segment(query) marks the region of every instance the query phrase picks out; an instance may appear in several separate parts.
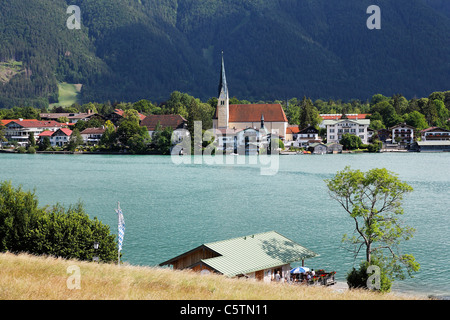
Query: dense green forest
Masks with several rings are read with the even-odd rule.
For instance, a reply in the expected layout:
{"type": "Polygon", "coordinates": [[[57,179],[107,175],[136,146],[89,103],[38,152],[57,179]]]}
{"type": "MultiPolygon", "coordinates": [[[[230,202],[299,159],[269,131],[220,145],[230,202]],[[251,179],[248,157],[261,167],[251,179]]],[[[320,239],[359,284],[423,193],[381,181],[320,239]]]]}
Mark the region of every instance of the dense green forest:
{"type": "MultiPolygon", "coordinates": [[[[305,128],[308,124],[317,125],[321,122],[320,114],[368,114],[367,117],[371,119],[371,128],[375,129],[388,128],[400,123],[405,122],[419,130],[434,126],[450,129],[450,91],[432,93],[428,97],[407,99],[399,93],[390,97],[380,94],[376,94],[366,101],[356,100],[343,101],[330,99],[326,100],[319,99],[313,100],[307,97],[299,98],[292,98],[288,100],[256,101],[260,103],[277,103],[281,104],[291,125],[297,125],[301,128],[305,128]]],[[[213,97],[205,101],[185,93],[174,90],[165,102],[158,103],[143,99],[136,102],[107,103],[98,103],[74,104],[69,107],[54,107],[45,111],[61,113],[68,112],[85,112],[89,110],[104,116],[111,114],[115,109],[134,110],[144,115],[159,114],[179,114],[188,120],[188,128],[193,125],[193,121],[202,121],[204,130],[212,128],[212,120],[217,104],[217,98],[213,97]]],[[[40,119],[39,115],[42,110],[34,107],[15,107],[10,109],[0,109],[0,119],[15,119],[19,118],[40,119]]],[[[96,127],[104,125],[104,121],[95,118],[89,122],[79,121],[75,127],[81,131],[88,127],[96,127]]],[[[229,104],[250,104],[250,101],[232,97],[229,104]]]]}
{"type": "Polygon", "coordinates": [[[435,90],[449,90],[450,62],[450,6],[447,0],[380,0],[376,3],[382,8],[382,30],[368,30],[366,9],[374,1],[330,0],[77,0],[0,1],[0,107],[29,106],[42,109],[58,100],[58,82],[82,83],[81,103],[96,102],[112,102],[148,100],[162,102],[176,89],[205,100],[215,93],[218,81],[221,51],[224,51],[230,93],[248,101],[286,99],[298,96],[308,96],[314,100],[369,99],[375,93],[391,96],[400,93],[408,99],[427,96],[435,90]],[[69,5],[78,5],[81,11],[81,30],[69,30],[65,24],[70,15],[66,11],[69,5]]]}

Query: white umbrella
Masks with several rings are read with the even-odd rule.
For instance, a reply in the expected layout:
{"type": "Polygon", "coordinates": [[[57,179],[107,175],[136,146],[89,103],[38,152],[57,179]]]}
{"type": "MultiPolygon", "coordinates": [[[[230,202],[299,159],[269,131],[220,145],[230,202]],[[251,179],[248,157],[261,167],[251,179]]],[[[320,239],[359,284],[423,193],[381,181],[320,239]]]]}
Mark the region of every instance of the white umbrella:
{"type": "Polygon", "coordinates": [[[292,274],[296,274],[305,273],[309,271],[310,271],[310,269],[306,267],[298,267],[293,269],[289,272],[292,274]]]}

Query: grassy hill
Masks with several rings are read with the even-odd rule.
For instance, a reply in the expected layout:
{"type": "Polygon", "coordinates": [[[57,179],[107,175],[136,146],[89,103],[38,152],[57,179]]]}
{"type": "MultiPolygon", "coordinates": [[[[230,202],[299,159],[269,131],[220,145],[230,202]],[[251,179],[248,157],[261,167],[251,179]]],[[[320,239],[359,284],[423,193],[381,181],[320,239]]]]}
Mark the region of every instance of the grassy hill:
{"type": "Polygon", "coordinates": [[[207,275],[201,276],[197,273],[186,271],[173,271],[168,269],[123,265],[100,264],[59,259],[48,257],[38,257],[24,254],[18,255],[4,253],[0,255],[0,300],[64,300],[68,299],[77,300],[128,300],[234,300],[322,300],[326,299],[341,300],[401,300],[407,298],[391,294],[380,294],[357,290],[338,292],[330,288],[265,283],[248,280],[229,279],[218,275],[207,275]],[[66,282],[73,283],[69,278],[74,271],[68,272],[69,266],[76,266],[80,268],[80,289],[69,290],[66,282]]]}
{"type": "Polygon", "coordinates": [[[79,95],[81,91],[83,85],[79,84],[59,83],[58,86],[58,102],[50,105],[51,106],[70,106],[75,103],[80,103],[79,95]]]}

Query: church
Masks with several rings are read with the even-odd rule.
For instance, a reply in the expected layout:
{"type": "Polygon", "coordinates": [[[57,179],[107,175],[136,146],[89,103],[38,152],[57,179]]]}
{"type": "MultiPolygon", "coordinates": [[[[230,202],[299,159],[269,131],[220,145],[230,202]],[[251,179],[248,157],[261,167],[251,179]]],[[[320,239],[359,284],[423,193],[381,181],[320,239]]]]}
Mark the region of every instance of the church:
{"type": "Polygon", "coordinates": [[[229,104],[229,94],[227,85],[223,55],[222,53],[222,62],[219,86],[218,89],[218,101],[216,111],[213,120],[213,129],[217,130],[230,140],[237,140],[232,136],[239,136],[239,134],[246,130],[259,131],[263,130],[267,133],[277,135],[283,140],[288,126],[288,121],[281,104],[229,104]]]}

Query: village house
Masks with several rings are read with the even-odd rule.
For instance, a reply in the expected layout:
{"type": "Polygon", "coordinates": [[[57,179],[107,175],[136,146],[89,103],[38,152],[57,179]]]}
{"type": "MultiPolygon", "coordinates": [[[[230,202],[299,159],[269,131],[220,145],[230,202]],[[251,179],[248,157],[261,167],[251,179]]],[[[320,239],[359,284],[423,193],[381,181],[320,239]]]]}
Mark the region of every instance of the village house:
{"type": "Polygon", "coordinates": [[[1,122],[6,128],[5,133],[5,137],[8,141],[17,143],[20,145],[24,146],[29,144],[29,137],[32,132],[34,135],[35,139],[44,131],[55,131],[66,126],[66,124],[61,123],[54,121],[45,120],[25,119],[18,119],[16,120],[1,120],[1,122]]]}
{"type": "Polygon", "coordinates": [[[450,139],[450,130],[445,129],[438,127],[431,127],[420,131],[422,141],[449,141],[450,139]]]}
{"type": "Polygon", "coordinates": [[[311,152],[311,154],[327,154],[328,152],[328,146],[322,143],[312,143],[308,146],[307,150],[311,152]]]}
{"type": "Polygon", "coordinates": [[[91,145],[98,145],[105,131],[105,127],[101,127],[99,128],[87,128],[81,132],[80,133],[81,137],[83,138],[84,144],[91,145]]]}
{"type": "Polygon", "coordinates": [[[176,270],[191,269],[197,272],[204,273],[216,273],[224,275],[228,277],[246,277],[267,282],[271,281],[274,275],[279,271],[282,277],[290,277],[289,273],[291,269],[291,263],[302,261],[302,266],[305,260],[319,255],[295,242],[274,231],[262,233],[215,242],[207,243],[185,252],[160,264],[160,266],[169,266],[176,270]]]}
{"type": "Polygon", "coordinates": [[[299,133],[300,131],[299,127],[296,125],[288,125],[287,129],[286,130],[285,140],[285,144],[288,144],[290,142],[296,141],[299,133]]]}
{"type": "Polygon", "coordinates": [[[89,109],[87,113],[40,113],[40,118],[43,120],[53,120],[55,121],[60,118],[64,117],[68,119],[70,123],[74,124],[81,120],[84,121],[88,121],[93,118],[103,118],[102,116],[96,113],[94,113],[90,110],[89,109]]]}
{"type": "Polygon", "coordinates": [[[223,136],[218,140],[219,148],[223,148],[222,142],[227,141],[235,141],[234,134],[243,130],[250,128],[257,130],[265,129],[269,134],[278,136],[284,141],[288,123],[287,118],[281,105],[277,104],[229,104],[229,95],[225,73],[224,61],[222,55],[222,63],[220,79],[218,90],[218,104],[213,119],[213,129],[217,129],[223,136]],[[226,136],[224,137],[224,132],[226,136]]]}
{"type": "Polygon", "coordinates": [[[383,142],[391,141],[391,131],[387,129],[379,129],[376,134],[377,134],[379,140],[383,142]]]}
{"type": "Polygon", "coordinates": [[[182,139],[188,135],[187,126],[187,120],[180,115],[149,115],[142,120],[140,125],[146,127],[151,138],[159,123],[161,131],[168,127],[172,128],[174,132],[174,138],[173,143],[178,143],[182,141],[182,139]]]}
{"type": "Polygon", "coordinates": [[[414,127],[410,126],[405,123],[402,123],[397,125],[390,128],[392,139],[392,143],[407,144],[412,144],[414,141],[414,127]]]}
{"type": "Polygon", "coordinates": [[[368,144],[369,140],[369,134],[368,130],[370,123],[370,119],[354,119],[356,120],[348,119],[339,119],[337,120],[324,120],[323,123],[327,131],[327,142],[339,142],[344,134],[348,133],[360,137],[363,144],[368,144]]]}
{"type": "Polygon", "coordinates": [[[45,131],[41,133],[38,137],[41,142],[42,142],[45,137],[49,137],[50,142],[52,147],[56,146],[61,147],[67,144],[70,140],[73,131],[67,128],[61,128],[55,131],[45,131]]]}
{"type": "Polygon", "coordinates": [[[313,143],[320,143],[323,141],[322,140],[319,136],[319,130],[318,130],[313,126],[309,126],[299,131],[296,141],[298,147],[305,147],[313,143]]]}
{"type": "MultiPolygon", "coordinates": [[[[121,109],[115,109],[112,113],[105,117],[106,120],[110,120],[113,124],[117,125],[118,122],[123,118],[124,114],[125,111],[121,109]]],[[[144,120],[146,116],[140,113],[138,113],[138,114],[140,121],[144,120]]]]}
{"type": "Polygon", "coordinates": [[[320,114],[321,119],[322,117],[322,121],[319,125],[319,128],[326,128],[326,126],[323,121],[328,120],[339,120],[343,119],[356,120],[361,120],[366,119],[366,117],[372,115],[370,114],[344,114],[346,115],[340,114],[320,114]]]}

